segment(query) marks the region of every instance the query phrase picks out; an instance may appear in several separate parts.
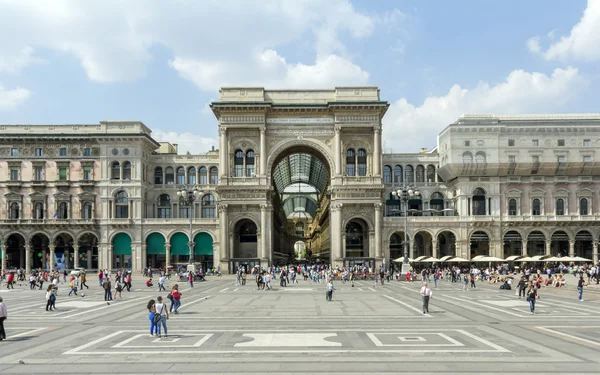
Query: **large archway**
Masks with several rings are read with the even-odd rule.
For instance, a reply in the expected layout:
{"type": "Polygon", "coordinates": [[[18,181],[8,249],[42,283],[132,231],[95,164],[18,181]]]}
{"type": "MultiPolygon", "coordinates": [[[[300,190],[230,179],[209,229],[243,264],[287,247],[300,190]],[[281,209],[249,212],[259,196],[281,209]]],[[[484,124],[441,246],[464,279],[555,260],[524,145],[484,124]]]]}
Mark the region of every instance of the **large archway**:
{"type": "Polygon", "coordinates": [[[113,268],[121,269],[122,268],[131,269],[132,265],[132,254],[131,237],[126,233],[122,232],[115,235],[112,242],[113,250],[113,268]]]}
{"type": "Polygon", "coordinates": [[[419,231],[421,232],[416,233],[414,237],[414,250],[412,256],[413,260],[421,256],[427,256],[431,257],[433,255],[432,250],[432,237],[430,233],[423,231],[419,231]]]}
{"type": "Polygon", "coordinates": [[[545,236],[542,232],[538,231],[532,231],[527,238],[527,255],[531,257],[534,256],[545,255],[545,244],[546,240],[545,236]]]}
{"type": "Polygon", "coordinates": [[[62,271],[67,269],[73,268],[73,248],[74,240],[72,235],[68,233],[64,232],[59,234],[55,237],[55,249],[54,256],[55,270],[62,271]]]}
{"type": "Polygon", "coordinates": [[[85,233],[78,238],[79,249],[79,266],[88,269],[99,269],[98,258],[98,238],[96,234],[90,233],[85,233]]]}
{"type": "Polygon", "coordinates": [[[561,257],[569,255],[569,248],[570,246],[569,241],[569,237],[567,233],[563,231],[555,231],[551,237],[551,256],[559,256],[561,257]]]}
{"type": "Polygon", "coordinates": [[[329,263],[332,257],[329,227],[329,198],[326,194],[330,181],[331,172],[329,160],[311,144],[310,146],[304,145],[295,145],[285,149],[273,159],[271,170],[271,179],[274,190],[272,197],[273,211],[272,222],[270,226],[271,232],[263,235],[270,235],[271,250],[273,255],[273,263],[285,263],[294,257],[294,244],[298,241],[304,241],[308,246],[311,254],[311,258],[329,263]],[[301,224],[303,230],[298,230],[301,224]]]}
{"type": "Polygon", "coordinates": [[[476,231],[471,235],[470,242],[470,251],[471,259],[476,256],[481,255],[485,256],[489,256],[490,239],[487,233],[482,231],[476,231]]]}
{"type": "Polygon", "coordinates": [[[6,261],[6,265],[7,269],[12,269],[25,268],[25,239],[21,234],[15,233],[9,236],[6,241],[5,247],[5,251],[6,261]]]}
{"type": "Polygon", "coordinates": [[[146,263],[149,267],[154,268],[160,268],[166,266],[166,249],[165,244],[166,240],[163,234],[155,232],[148,235],[146,239],[146,263]]]}
{"type": "Polygon", "coordinates": [[[43,233],[37,233],[32,236],[31,240],[32,252],[32,257],[31,268],[36,269],[40,268],[46,270],[50,270],[48,259],[49,261],[49,254],[48,250],[50,241],[48,236],[43,233]]]}
{"type": "Polygon", "coordinates": [[[375,267],[374,259],[368,257],[369,251],[369,234],[368,225],[363,219],[352,219],[346,224],[345,231],[345,242],[344,247],[345,251],[344,258],[344,266],[362,266],[375,267]]]}
{"type": "Polygon", "coordinates": [[[503,239],[503,254],[504,258],[511,256],[522,256],[522,238],[520,233],[516,231],[509,231],[504,234],[503,239]]]}
{"type": "MultiPolygon", "coordinates": [[[[405,232],[400,231],[398,232],[394,232],[390,237],[389,246],[390,262],[395,262],[395,260],[404,257],[404,250],[405,232]]],[[[407,236],[407,244],[410,246],[409,238],[407,236]]],[[[407,250],[410,251],[410,249],[407,250]]]]}
{"type": "Polygon", "coordinates": [[[575,236],[575,245],[574,243],[575,256],[583,257],[589,259],[593,259],[593,235],[589,231],[585,230],[580,230],[575,236]]]}
{"type": "Polygon", "coordinates": [[[438,240],[439,252],[438,256],[441,258],[445,256],[453,256],[457,255],[456,252],[456,237],[454,233],[449,231],[445,231],[438,234],[438,240]]]}
{"type": "Polygon", "coordinates": [[[234,230],[234,240],[233,257],[230,261],[229,268],[230,272],[236,272],[240,269],[244,269],[244,272],[249,272],[253,267],[261,265],[259,256],[258,233],[258,228],[255,222],[249,219],[243,219],[236,223],[234,230]]]}
{"type": "Polygon", "coordinates": [[[195,262],[201,265],[203,270],[206,271],[213,268],[214,263],[213,244],[213,240],[210,234],[205,232],[200,232],[194,236],[194,252],[195,262]]]}

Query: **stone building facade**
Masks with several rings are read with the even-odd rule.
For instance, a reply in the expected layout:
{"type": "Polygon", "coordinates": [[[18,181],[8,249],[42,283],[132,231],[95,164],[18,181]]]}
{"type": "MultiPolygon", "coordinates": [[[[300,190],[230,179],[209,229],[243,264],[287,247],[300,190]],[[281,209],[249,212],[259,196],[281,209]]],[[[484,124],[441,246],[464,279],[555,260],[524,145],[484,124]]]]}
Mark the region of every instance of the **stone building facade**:
{"type": "Polygon", "coordinates": [[[150,129],[138,121],[106,121],[90,125],[0,125],[0,243],[2,268],[133,268],[187,265],[191,237],[196,264],[230,271],[238,268],[281,263],[300,258],[340,265],[366,264],[377,267],[401,256],[404,239],[404,207],[390,192],[407,183],[420,191],[420,198],[408,201],[408,240],[411,257],[457,255],[468,259],[483,253],[503,258],[513,255],[571,254],[597,260],[600,231],[596,221],[600,215],[600,172],[594,151],[600,146],[600,115],[558,115],[518,116],[465,115],[441,130],[436,147],[419,153],[383,154],[381,144],[382,119],[388,107],[376,87],[340,87],[330,90],[272,90],[246,87],[221,89],[219,100],[210,105],[218,123],[219,145],[203,155],[179,155],[177,145],[153,140],[150,129]],[[177,199],[182,187],[202,190],[191,206],[177,199]]]}

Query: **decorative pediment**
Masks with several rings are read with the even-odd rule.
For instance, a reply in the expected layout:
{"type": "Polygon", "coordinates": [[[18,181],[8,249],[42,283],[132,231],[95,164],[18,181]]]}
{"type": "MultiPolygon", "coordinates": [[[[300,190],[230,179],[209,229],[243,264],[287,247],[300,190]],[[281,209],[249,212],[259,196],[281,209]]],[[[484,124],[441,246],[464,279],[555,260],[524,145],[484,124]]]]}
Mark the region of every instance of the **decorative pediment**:
{"type": "Polygon", "coordinates": [[[96,197],[96,195],[92,193],[85,191],[86,192],[79,193],[78,196],[81,201],[94,201],[96,197]]]}
{"type": "Polygon", "coordinates": [[[543,197],[545,195],[545,191],[541,189],[534,189],[530,191],[529,195],[532,197],[543,197]]]}
{"type": "Polygon", "coordinates": [[[16,193],[12,192],[5,194],[6,201],[12,202],[17,201],[21,201],[23,197],[23,195],[16,193]]]}
{"type": "Polygon", "coordinates": [[[62,191],[55,194],[54,193],[54,197],[56,201],[70,201],[71,197],[71,195],[65,192],[62,191]]]}
{"type": "Polygon", "coordinates": [[[39,192],[33,192],[35,193],[31,193],[29,196],[32,201],[44,201],[47,199],[47,195],[39,192]]]}
{"type": "Polygon", "coordinates": [[[577,196],[580,197],[591,197],[593,194],[593,190],[592,190],[588,188],[582,188],[578,190],[577,191],[577,196]]]}
{"type": "Polygon", "coordinates": [[[506,191],[505,194],[506,197],[515,198],[519,198],[522,194],[523,193],[521,190],[513,188],[506,191]]]}

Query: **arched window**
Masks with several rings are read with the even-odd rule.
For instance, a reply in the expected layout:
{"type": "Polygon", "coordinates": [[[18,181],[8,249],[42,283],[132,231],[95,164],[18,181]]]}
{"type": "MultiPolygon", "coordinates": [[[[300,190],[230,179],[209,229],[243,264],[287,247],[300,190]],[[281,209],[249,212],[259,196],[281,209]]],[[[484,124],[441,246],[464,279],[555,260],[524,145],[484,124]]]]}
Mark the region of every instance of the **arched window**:
{"type": "Polygon", "coordinates": [[[44,219],[44,206],[42,202],[36,202],[34,208],[34,218],[39,220],[44,219]]]}
{"type": "Polygon", "coordinates": [[[126,191],[119,191],[115,196],[115,218],[125,219],[129,218],[129,212],[128,210],[129,206],[128,195],[126,191]]]}
{"type": "Polygon", "coordinates": [[[431,182],[435,182],[435,167],[432,165],[428,165],[427,168],[427,175],[426,182],[433,183],[431,182]]]}
{"type": "Polygon", "coordinates": [[[558,198],[556,201],[555,214],[558,215],[563,215],[565,214],[565,210],[564,201],[562,198],[558,198]]]}
{"type": "Polygon", "coordinates": [[[257,243],[257,228],[254,222],[249,221],[245,221],[244,223],[240,225],[238,235],[239,233],[239,243],[257,243]]]}
{"type": "Polygon", "coordinates": [[[123,180],[131,180],[131,164],[129,161],[125,161],[123,164],[123,180]]]}
{"type": "Polygon", "coordinates": [[[20,215],[20,210],[19,203],[15,202],[12,202],[10,205],[10,219],[19,219],[20,215]]]}
{"type": "Polygon", "coordinates": [[[386,184],[392,183],[392,169],[390,166],[386,165],[383,168],[383,183],[386,184]]]}
{"type": "Polygon", "coordinates": [[[486,215],[486,195],[485,191],[481,188],[476,188],[473,192],[472,202],[473,210],[473,215],[486,215]]]}
{"type": "Polygon", "coordinates": [[[354,149],[348,149],[346,153],[346,175],[349,176],[355,176],[356,170],[355,157],[356,155],[354,149]]]}
{"type": "Polygon", "coordinates": [[[208,194],[202,197],[202,204],[201,217],[204,218],[216,218],[216,201],[213,195],[212,194],[208,194]]]}
{"type": "Polygon", "coordinates": [[[199,172],[199,183],[200,185],[204,185],[208,184],[207,168],[205,167],[200,167],[199,172]]]}
{"type": "Polygon", "coordinates": [[[532,200],[532,215],[537,215],[535,216],[541,215],[541,203],[540,199],[536,198],[532,200]]]}
{"type": "Polygon", "coordinates": [[[411,165],[407,165],[406,167],[405,165],[405,182],[408,183],[414,183],[414,170],[412,166],[411,165]]]}
{"type": "Polygon", "coordinates": [[[255,154],[253,150],[247,150],[245,159],[246,165],[246,176],[249,177],[254,177],[255,175],[255,154]]]}
{"type": "Polygon", "coordinates": [[[367,172],[367,154],[365,149],[359,149],[357,153],[358,177],[359,176],[366,176],[367,172]]]}
{"type": "Polygon", "coordinates": [[[167,194],[161,194],[158,199],[157,206],[157,217],[160,218],[172,218],[172,214],[171,199],[169,195],[167,194]]]}
{"type": "Polygon", "coordinates": [[[191,207],[188,203],[187,201],[181,200],[180,199],[179,208],[179,218],[190,218],[191,212],[191,207]]]}
{"type": "Polygon", "coordinates": [[[394,168],[394,182],[397,183],[402,183],[403,181],[403,170],[402,166],[398,165],[395,165],[394,168]]]}
{"type": "Polygon", "coordinates": [[[68,219],[68,206],[67,202],[60,202],[58,206],[58,213],[57,218],[60,219],[68,219]]]}
{"type": "Polygon", "coordinates": [[[443,213],[441,212],[444,208],[444,197],[442,193],[438,192],[434,192],[431,196],[430,201],[430,209],[438,211],[433,213],[436,215],[439,215],[443,213]]]}
{"type": "Polygon", "coordinates": [[[118,161],[114,161],[111,165],[111,179],[114,180],[119,180],[120,178],[120,164],[118,161]]]}
{"type": "Polygon", "coordinates": [[[359,223],[352,221],[346,225],[346,251],[363,251],[364,239],[363,227],[359,223]]]}
{"type": "Polygon", "coordinates": [[[588,215],[588,199],[586,198],[581,198],[579,204],[580,202],[579,213],[581,215],[588,215]]]}
{"type": "Polygon", "coordinates": [[[472,163],[473,161],[473,156],[471,152],[464,152],[462,155],[463,164],[464,163],[472,163]]]}
{"type": "Polygon", "coordinates": [[[422,165],[418,165],[416,168],[416,182],[420,182],[421,183],[425,182],[425,169],[422,165]]]}
{"type": "Polygon", "coordinates": [[[243,176],[244,168],[244,154],[242,150],[236,150],[234,154],[234,177],[241,177],[243,176]]]}
{"type": "Polygon", "coordinates": [[[174,184],[174,179],[175,181],[174,175],[174,171],[173,167],[167,167],[165,170],[165,180],[166,184],[174,184]]]}
{"type": "Polygon", "coordinates": [[[213,185],[217,185],[218,183],[218,168],[216,167],[211,167],[210,170],[210,184],[213,185]]]}
{"type": "Polygon", "coordinates": [[[514,216],[517,215],[517,200],[513,198],[510,198],[508,204],[508,213],[510,216],[514,216]]]}
{"type": "Polygon", "coordinates": [[[486,163],[486,155],[484,152],[480,151],[476,153],[475,158],[475,162],[478,163],[486,163]]]}
{"type": "Polygon", "coordinates": [[[186,183],[185,174],[185,168],[183,167],[178,167],[176,171],[176,177],[178,186],[179,185],[183,185],[186,183]]]}
{"type": "Polygon", "coordinates": [[[188,184],[193,185],[197,184],[196,183],[196,168],[192,166],[188,168],[188,176],[187,181],[188,179],[188,184]]]}
{"type": "Polygon", "coordinates": [[[156,167],[154,173],[154,184],[163,184],[163,172],[162,167],[156,167]]]}
{"type": "Polygon", "coordinates": [[[83,205],[82,218],[86,220],[88,220],[92,219],[92,203],[88,201],[85,201],[83,205]]]}
{"type": "Polygon", "coordinates": [[[302,222],[297,222],[295,226],[296,236],[304,236],[304,223],[302,222]]]}

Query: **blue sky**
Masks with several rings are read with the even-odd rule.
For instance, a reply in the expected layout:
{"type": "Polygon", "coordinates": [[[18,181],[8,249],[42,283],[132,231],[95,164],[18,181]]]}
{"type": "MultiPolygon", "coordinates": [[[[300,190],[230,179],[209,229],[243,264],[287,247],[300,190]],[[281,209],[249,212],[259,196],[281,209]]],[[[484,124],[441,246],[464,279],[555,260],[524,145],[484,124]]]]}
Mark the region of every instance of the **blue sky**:
{"type": "Polygon", "coordinates": [[[207,104],[218,97],[218,87],[230,85],[251,85],[269,88],[328,88],[345,85],[379,85],[382,98],[392,104],[383,122],[386,152],[415,152],[421,147],[434,147],[437,133],[463,113],[491,113],[502,114],[537,113],[600,112],[598,96],[600,81],[600,0],[462,1],[407,1],[335,0],[253,1],[249,0],[163,1],[54,1],[0,0],[0,123],[96,123],[102,120],[140,120],[153,129],[155,138],[180,144],[180,151],[204,152],[217,143],[217,124],[207,104]]]}

